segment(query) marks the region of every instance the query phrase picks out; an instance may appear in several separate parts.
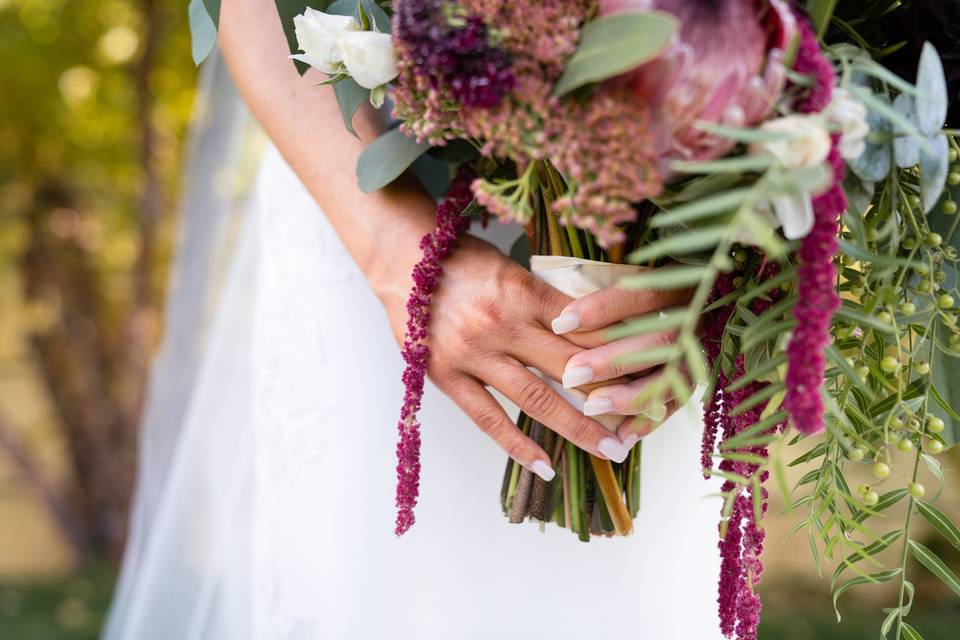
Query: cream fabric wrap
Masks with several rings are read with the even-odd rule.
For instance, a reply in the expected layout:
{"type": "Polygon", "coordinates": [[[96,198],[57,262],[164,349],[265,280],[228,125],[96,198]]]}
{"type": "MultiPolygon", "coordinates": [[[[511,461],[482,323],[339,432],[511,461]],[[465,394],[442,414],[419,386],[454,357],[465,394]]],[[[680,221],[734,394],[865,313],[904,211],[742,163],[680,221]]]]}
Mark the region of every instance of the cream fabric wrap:
{"type": "MultiPolygon", "coordinates": [[[[535,255],[530,258],[530,271],[543,281],[567,295],[576,299],[618,283],[624,276],[635,275],[646,268],[633,265],[607,263],[572,257],[535,255]]],[[[581,412],[588,395],[576,389],[566,389],[559,383],[537,372],[554,389],[581,412]]],[[[593,418],[614,432],[623,420],[624,416],[614,415],[600,415],[593,418]]]]}

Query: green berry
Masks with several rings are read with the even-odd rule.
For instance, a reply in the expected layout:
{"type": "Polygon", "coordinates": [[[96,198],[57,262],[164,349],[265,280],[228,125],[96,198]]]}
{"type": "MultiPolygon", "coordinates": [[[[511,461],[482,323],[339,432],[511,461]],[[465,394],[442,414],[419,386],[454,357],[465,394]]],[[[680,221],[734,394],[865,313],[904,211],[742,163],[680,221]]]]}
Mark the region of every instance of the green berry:
{"type": "Polygon", "coordinates": [[[861,286],[855,285],[850,287],[850,293],[857,297],[857,298],[861,298],[864,294],[866,290],[861,286]]]}
{"type": "Polygon", "coordinates": [[[894,417],[891,421],[891,427],[895,430],[901,430],[905,427],[904,422],[901,417],[894,417]]]}
{"type": "Polygon", "coordinates": [[[932,284],[930,281],[925,279],[920,281],[917,285],[917,290],[922,293],[930,293],[932,290],[932,284]]]}
{"type": "Polygon", "coordinates": [[[953,148],[950,148],[948,154],[949,162],[956,162],[958,158],[958,153],[957,149],[953,148]]]}
{"type": "Polygon", "coordinates": [[[869,493],[870,489],[869,485],[863,484],[862,484],[858,486],[858,491],[859,495],[864,496],[868,491],[869,493]]]}
{"type": "Polygon", "coordinates": [[[929,432],[936,434],[942,433],[944,431],[945,425],[944,421],[937,416],[933,415],[929,415],[927,418],[927,428],[929,432]]]}
{"type": "Polygon", "coordinates": [[[865,365],[858,367],[856,371],[858,375],[862,380],[866,380],[868,378],[870,371],[869,367],[865,365]]]}
{"type": "Polygon", "coordinates": [[[921,198],[916,195],[910,195],[908,198],[908,202],[911,208],[918,209],[922,204],[921,198]]]}
{"type": "Polygon", "coordinates": [[[914,445],[911,439],[905,438],[897,442],[897,449],[904,453],[908,453],[914,450],[914,445]]]}
{"type": "Polygon", "coordinates": [[[942,212],[946,215],[952,215],[956,214],[958,210],[958,206],[956,201],[948,200],[943,203],[942,208],[942,212]]]}
{"type": "Polygon", "coordinates": [[[917,482],[911,482],[909,486],[909,491],[911,495],[915,498],[922,498],[925,494],[925,487],[921,483],[917,482]]]}
{"type": "Polygon", "coordinates": [[[947,177],[947,183],[951,186],[955,186],[960,185],[960,172],[955,171],[951,171],[947,177]]]}
{"type": "Polygon", "coordinates": [[[942,443],[938,440],[930,439],[925,445],[924,447],[927,452],[934,455],[938,454],[942,452],[944,447],[942,443]]]}
{"type": "Polygon", "coordinates": [[[864,459],[866,452],[860,447],[854,447],[849,451],[848,456],[851,461],[858,462],[862,461],[864,459]]]}
{"type": "Polygon", "coordinates": [[[910,250],[916,248],[917,244],[916,239],[910,235],[902,240],[902,245],[905,249],[910,250]]]}
{"type": "Polygon", "coordinates": [[[915,431],[919,430],[920,426],[920,425],[919,421],[915,418],[911,418],[909,424],[911,430],[915,431]]]}
{"type": "Polygon", "coordinates": [[[888,373],[892,373],[896,372],[899,368],[900,364],[898,360],[892,356],[887,356],[882,359],[880,365],[882,370],[888,373]]]}
{"type": "Polygon", "coordinates": [[[927,375],[930,371],[930,367],[929,363],[925,362],[918,362],[914,364],[914,368],[917,373],[921,375],[927,375]]]}
{"type": "Polygon", "coordinates": [[[877,318],[881,323],[886,324],[891,324],[893,320],[892,315],[886,311],[882,311],[877,314],[877,318]]]}
{"type": "Polygon", "coordinates": [[[943,240],[941,235],[934,232],[932,232],[927,235],[926,239],[926,243],[930,246],[937,247],[941,245],[943,240]]]}
{"type": "Polygon", "coordinates": [[[938,306],[942,309],[948,309],[953,307],[955,303],[954,298],[949,294],[944,293],[939,296],[938,301],[938,306]]]}
{"type": "Polygon", "coordinates": [[[862,496],[864,504],[868,506],[873,506],[877,504],[879,500],[879,496],[875,490],[869,490],[862,496]]]}
{"type": "Polygon", "coordinates": [[[916,307],[914,303],[908,301],[901,303],[900,308],[901,312],[905,315],[913,315],[916,311],[916,307]]]}
{"type": "Polygon", "coordinates": [[[877,462],[873,468],[873,475],[879,479],[883,479],[887,478],[890,474],[891,470],[888,464],[881,462],[877,462]]]}
{"type": "Polygon", "coordinates": [[[929,274],[929,268],[927,264],[923,263],[919,263],[914,266],[914,271],[919,275],[923,276],[929,274]]]}

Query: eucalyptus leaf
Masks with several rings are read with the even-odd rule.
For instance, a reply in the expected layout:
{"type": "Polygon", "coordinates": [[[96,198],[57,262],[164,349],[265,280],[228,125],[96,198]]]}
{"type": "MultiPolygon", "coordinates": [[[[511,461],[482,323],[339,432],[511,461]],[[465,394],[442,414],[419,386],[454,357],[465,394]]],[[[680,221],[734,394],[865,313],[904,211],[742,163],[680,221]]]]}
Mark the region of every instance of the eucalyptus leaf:
{"type": "MultiPolygon", "coordinates": [[[[889,138],[892,132],[890,122],[874,109],[868,108],[866,121],[870,129],[870,133],[865,140],[866,145],[863,153],[848,164],[855,174],[865,181],[870,182],[878,182],[884,180],[890,172],[892,151],[889,138]]],[[[879,100],[886,100],[886,96],[881,96],[879,100]]]]}
{"type": "Polygon", "coordinates": [[[946,136],[941,133],[937,133],[927,140],[931,151],[920,149],[920,156],[919,160],[921,193],[925,213],[929,213],[940,198],[945,184],[949,168],[949,146],[946,136]]]}
{"type": "Polygon", "coordinates": [[[916,106],[917,123],[920,131],[929,136],[939,132],[946,119],[948,106],[947,86],[940,57],[935,48],[930,42],[925,42],[920,57],[917,76],[917,86],[918,94],[916,106]]]}
{"type": "Polygon", "coordinates": [[[401,175],[413,162],[429,148],[429,144],[417,142],[414,138],[407,137],[396,127],[382,135],[366,147],[358,160],[357,169],[358,184],[364,193],[370,193],[386,186],[401,175]]]}
{"type": "MultiPolygon", "coordinates": [[[[191,0],[188,9],[188,16],[191,35],[191,46],[193,62],[198,65],[209,56],[215,45],[217,37],[217,23],[211,15],[205,0],[191,0]]],[[[219,11],[216,12],[217,20],[219,17],[219,11]]]]}
{"type": "Polygon", "coordinates": [[[887,120],[901,132],[914,138],[922,150],[931,151],[925,136],[914,123],[902,116],[898,111],[894,109],[885,95],[877,95],[866,89],[859,87],[851,87],[850,91],[866,105],[869,110],[877,113],[887,120]]]}
{"type": "Polygon", "coordinates": [[[353,118],[358,108],[370,99],[370,90],[364,88],[357,84],[353,78],[347,78],[333,85],[333,88],[345,127],[353,135],[359,138],[352,124],[353,118]]]}
{"type": "Polygon", "coordinates": [[[852,172],[847,172],[843,182],[843,188],[848,200],[848,211],[861,216],[866,212],[871,203],[874,194],[875,186],[873,182],[861,180],[857,175],[852,172]]]}
{"type": "MultiPolygon", "coordinates": [[[[291,54],[297,54],[299,50],[295,32],[294,17],[304,13],[308,6],[321,11],[325,11],[330,3],[329,0],[274,0],[280,20],[288,45],[291,54]]],[[[301,75],[310,67],[301,61],[294,60],[294,64],[301,75]]]]}
{"type": "Polygon", "coordinates": [[[652,59],[664,49],[678,28],[678,21],[670,14],[654,11],[628,11],[601,17],[586,24],[582,29],[577,49],[569,61],[553,92],[559,96],[590,83],[601,81],[624,73],[652,59]]]}
{"type": "MultiPolygon", "coordinates": [[[[893,142],[895,154],[895,160],[898,167],[907,168],[916,165],[919,161],[920,148],[913,139],[900,130],[895,130],[896,137],[893,142]]],[[[893,108],[900,113],[906,119],[916,124],[917,116],[913,97],[903,93],[896,97],[893,103],[893,108]]]]}

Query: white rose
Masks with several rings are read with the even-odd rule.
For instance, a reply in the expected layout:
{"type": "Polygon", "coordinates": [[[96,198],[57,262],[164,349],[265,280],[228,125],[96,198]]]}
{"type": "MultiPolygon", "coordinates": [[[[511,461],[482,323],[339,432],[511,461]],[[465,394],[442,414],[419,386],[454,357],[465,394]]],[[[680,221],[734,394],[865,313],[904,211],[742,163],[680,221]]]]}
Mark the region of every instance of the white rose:
{"type": "Polygon", "coordinates": [[[764,131],[787,134],[785,139],[759,143],[753,146],[753,152],[765,151],[773,155],[785,169],[797,169],[813,167],[825,162],[831,148],[830,136],[821,118],[816,116],[792,115],[765,121],[760,128],[764,131]]]}
{"type": "Polygon", "coordinates": [[[867,146],[865,140],[870,130],[867,121],[867,109],[862,103],[854,98],[846,89],[837,87],[834,91],[831,101],[822,114],[831,122],[839,126],[841,135],[838,147],[841,156],[847,160],[854,160],[862,154],[867,146]]]}
{"type": "Polygon", "coordinates": [[[342,33],[359,31],[360,24],[352,17],[327,14],[307,7],[305,13],[294,18],[295,30],[298,46],[304,53],[291,56],[329,75],[334,75],[339,72],[343,59],[339,40],[342,33]]]}
{"type": "Polygon", "coordinates": [[[368,89],[373,89],[394,79],[398,74],[396,58],[390,35],[371,31],[359,31],[340,34],[339,40],[344,64],[351,77],[361,86],[368,89]]]}

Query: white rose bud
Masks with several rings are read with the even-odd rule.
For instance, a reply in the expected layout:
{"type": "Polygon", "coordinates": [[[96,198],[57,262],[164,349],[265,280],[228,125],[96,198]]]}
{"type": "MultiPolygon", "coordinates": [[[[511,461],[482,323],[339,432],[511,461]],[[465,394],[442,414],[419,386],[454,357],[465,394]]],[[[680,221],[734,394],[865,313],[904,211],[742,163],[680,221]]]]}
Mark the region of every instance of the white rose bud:
{"type": "Polygon", "coordinates": [[[373,89],[394,79],[398,74],[396,58],[390,35],[371,31],[341,33],[339,38],[343,61],[350,76],[361,86],[368,89],[373,89]]]}
{"type": "Polygon", "coordinates": [[[765,151],[775,156],[782,166],[787,169],[800,169],[818,166],[826,160],[831,148],[831,138],[821,119],[815,116],[793,115],[765,121],[760,128],[765,131],[783,133],[790,136],[782,140],[764,142],[754,145],[753,152],[765,151]]]}
{"type": "Polygon", "coordinates": [[[307,7],[305,13],[294,18],[295,30],[298,46],[304,53],[292,55],[292,58],[303,62],[329,75],[335,75],[340,69],[343,59],[339,39],[341,34],[349,32],[357,32],[361,26],[353,17],[327,14],[307,7]]]}
{"type": "Polygon", "coordinates": [[[839,126],[841,135],[838,147],[841,156],[847,160],[854,160],[862,154],[866,147],[866,137],[870,130],[867,121],[867,109],[862,103],[854,98],[846,89],[838,87],[834,91],[832,99],[822,114],[831,122],[839,126]]]}

